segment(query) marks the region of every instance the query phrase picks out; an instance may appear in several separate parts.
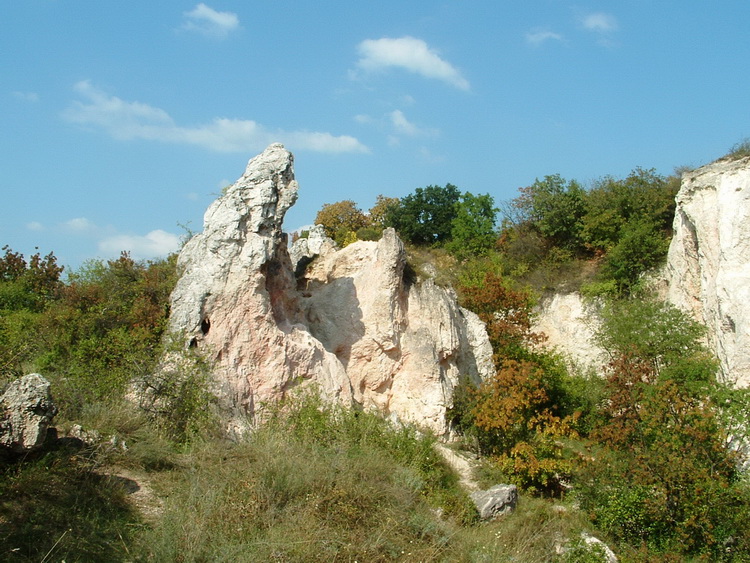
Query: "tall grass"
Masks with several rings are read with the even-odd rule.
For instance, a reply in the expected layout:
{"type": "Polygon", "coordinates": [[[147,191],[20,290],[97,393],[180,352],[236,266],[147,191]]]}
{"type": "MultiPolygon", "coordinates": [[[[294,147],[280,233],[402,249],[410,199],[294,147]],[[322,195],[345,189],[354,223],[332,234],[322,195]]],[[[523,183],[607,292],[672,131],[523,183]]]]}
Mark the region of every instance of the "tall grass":
{"type": "Polygon", "coordinates": [[[162,524],[139,538],[144,558],[159,561],[346,561],[439,560],[461,521],[468,521],[474,516],[468,500],[458,487],[456,477],[447,470],[431,446],[431,439],[417,435],[413,429],[393,427],[374,415],[336,409],[323,409],[317,400],[307,398],[276,414],[247,441],[236,445],[214,442],[196,445],[176,493],[169,500],[162,524]]]}

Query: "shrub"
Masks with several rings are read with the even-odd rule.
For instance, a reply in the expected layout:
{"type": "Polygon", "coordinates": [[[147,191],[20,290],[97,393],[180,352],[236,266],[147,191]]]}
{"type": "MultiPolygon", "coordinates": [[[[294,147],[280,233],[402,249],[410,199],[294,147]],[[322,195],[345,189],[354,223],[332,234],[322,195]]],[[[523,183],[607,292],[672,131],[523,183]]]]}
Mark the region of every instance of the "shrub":
{"type": "Polygon", "coordinates": [[[717,383],[714,377],[716,367],[697,341],[701,331],[684,314],[665,304],[647,299],[632,299],[611,304],[605,309],[602,339],[613,355],[606,381],[606,401],[602,405],[602,422],[590,435],[600,444],[591,461],[579,477],[577,488],[582,507],[591,513],[596,524],[619,540],[636,545],[642,543],[659,552],[671,551],[685,555],[699,555],[718,560],[727,556],[726,547],[734,542],[738,552],[748,554],[746,526],[736,519],[725,517],[729,513],[747,513],[750,498],[738,479],[736,453],[730,449],[715,400],[717,383]]]}
{"type": "Polygon", "coordinates": [[[728,154],[722,158],[726,159],[734,160],[750,156],[750,138],[746,138],[733,145],[728,154]]]}

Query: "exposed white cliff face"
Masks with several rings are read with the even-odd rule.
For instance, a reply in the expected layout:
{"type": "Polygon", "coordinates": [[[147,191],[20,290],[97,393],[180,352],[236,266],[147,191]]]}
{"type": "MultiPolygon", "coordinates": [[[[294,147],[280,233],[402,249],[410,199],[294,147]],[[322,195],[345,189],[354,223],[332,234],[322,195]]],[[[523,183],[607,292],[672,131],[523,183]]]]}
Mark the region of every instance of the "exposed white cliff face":
{"type": "Polygon", "coordinates": [[[211,360],[220,398],[233,416],[234,429],[241,432],[243,421],[257,414],[260,404],[279,399],[298,385],[314,384],[325,398],[347,404],[356,403],[430,428],[439,434],[446,434],[445,410],[452,405],[452,393],[461,375],[477,380],[492,374],[491,349],[481,321],[457,306],[454,294],[427,281],[415,286],[404,282],[405,252],[393,230],[386,231],[379,242],[357,242],[340,251],[317,235],[295,254],[300,262],[292,264],[281,227],[284,214],[296,199],[298,186],[294,179],[292,155],[280,145],[273,145],[249,163],[246,172],[205,214],[204,231],[189,241],[180,254],[179,267],[184,271],[173,293],[170,331],[205,354],[211,360]]]}
{"type": "Polygon", "coordinates": [[[209,207],[204,217],[204,231],[191,239],[181,251],[178,264],[182,274],[171,297],[170,332],[181,336],[207,355],[213,366],[214,376],[224,408],[234,414],[230,423],[232,430],[242,432],[246,415],[255,415],[261,403],[282,398],[291,388],[302,382],[318,382],[322,394],[332,400],[351,401],[351,390],[347,376],[339,360],[307,332],[295,306],[295,285],[281,227],[284,214],[296,200],[298,186],[294,178],[292,154],[277,143],[249,162],[245,174],[209,207]]]}
{"type": "Polygon", "coordinates": [[[463,374],[476,382],[492,374],[491,349],[482,323],[473,313],[459,308],[453,292],[437,286],[430,280],[410,286],[404,283],[403,274],[406,259],[403,245],[392,229],[387,229],[379,242],[358,242],[314,262],[307,272],[305,284],[308,296],[303,303],[311,333],[339,358],[349,374],[355,400],[364,406],[430,427],[441,434],[446,433],[445,412],[452,404],[453,391],[463,374]]]}
{"type": "Polygon", "coordinates": [[[750,386],[750,157],[737,160],[722,160],[685,174],[677,198],[677,208],[674,223],[674,236],[669,249],[667,269],[669,284],[668,298],[671,302],[692,314],[697,321],[707,326],[709,345],[719,358],[722,376],[727,383],[742,387],[750,386]]]}
{"type": "Polygon", "coordinates": [[[608,356],[605,350],[597,344],[595,335],[601,326],[601,321],[595,304],[587,301],[578,293],[557,294],[556,293],[541,300],[535,311],[537,315],[531,330],[548,336],[544,347],[553,348],[562,353],[569,365],[579,371],[586,372],[593,370],[598,373],[602,373],[608,361],[608,356]]]}

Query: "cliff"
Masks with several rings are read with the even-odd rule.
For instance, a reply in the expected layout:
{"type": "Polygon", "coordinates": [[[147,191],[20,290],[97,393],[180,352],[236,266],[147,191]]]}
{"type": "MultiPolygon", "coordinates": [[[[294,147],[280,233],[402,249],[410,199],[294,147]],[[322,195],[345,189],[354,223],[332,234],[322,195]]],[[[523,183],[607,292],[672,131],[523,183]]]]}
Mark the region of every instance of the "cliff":
{"type": "Polygon", "coordinates": [[[491,350],[484,327],[475,314],[458,307],[453,293],[428,281],[413,283],[404,276],[406,260],[403,246],[393,230],[386,230],[379,242],[358,242],[338,251],[327,241],[304,239],[290,256],[282,226],[285,213],[296,202],[298,187],[293,170],[293,156],[277,143],[250,161],[243,176],[209,207],[204,218],[204,231],[187,242],[177,262],[182,274],[171,297],[170,333],[203,354],[210,362],[217,393],[226,412],[230,413],[229,430],[241,433],[259,415],[264,404],[281,400],[293,389],[314,385],[326,400],[358,405],[400,420],[413,422],[443,435],[449,431],[444,414],[452,405],[453,390],[463,375],[477,381],[492,374],[491,350]]]}
{"type": "Polygon", "coordinates": [[[719,359],[722,378],[728,383],[740,387],[750,386],[750,157],[732,160],[724,159],[685,174],[676,198],[677,206],[674,222],[674,234],[669,251],[667,265],[667,276],[669,284],[668,299],[676,305],[691,313],[696,320],[707,327],[708,343],[719,359]]]}
{"type": "MultiPolygon", "coordinates": [[[[744,387],[750,386],[750,157],[739,159],[723,159],[685,174],[677,196],[672,238],[665,267],[661,273],[668,288],[663,294],[668,301],[689,313],[698,322],[707,328],[707,344],[720,362],[720,378],[731,386],[744,387]]],[[[599,324],[595,307],[586,304],[579,294],[557,294],[545,298],[540,304],[535,329],[548,335],[548,345],[554,346],[579,366],[601,370],[607,355],[592,342],[593,330],[599,324]]]]}

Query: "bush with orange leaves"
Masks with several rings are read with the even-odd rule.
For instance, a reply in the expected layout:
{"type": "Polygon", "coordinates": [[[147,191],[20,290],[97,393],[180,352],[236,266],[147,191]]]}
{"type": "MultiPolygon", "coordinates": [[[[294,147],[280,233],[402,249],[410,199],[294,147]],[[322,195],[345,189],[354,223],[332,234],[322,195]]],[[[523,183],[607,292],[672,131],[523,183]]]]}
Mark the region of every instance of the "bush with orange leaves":
{"type": "Polygon", "coordinates": [[[573,410],[566,399],[562,381],[566,376],[565,367],[554,357],[534,349],[545,337],[532,331],[532,303],[527,293],[510,288],[501,276],[488,271],[481,284],[460,288],[464,306],[476,312],[485,323],[493,346],[496,375],[478,387],[459,394],[456,405],[458,429],[476,438],[480,450],[491,457],[500,469],[519,485],[534,492],[556,495],[560,493],[571,472],[573,462],[565,454],[564,441],[576,437],[575,425],[581,413],[573,410]]]}

